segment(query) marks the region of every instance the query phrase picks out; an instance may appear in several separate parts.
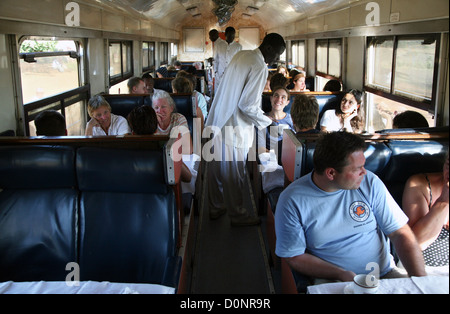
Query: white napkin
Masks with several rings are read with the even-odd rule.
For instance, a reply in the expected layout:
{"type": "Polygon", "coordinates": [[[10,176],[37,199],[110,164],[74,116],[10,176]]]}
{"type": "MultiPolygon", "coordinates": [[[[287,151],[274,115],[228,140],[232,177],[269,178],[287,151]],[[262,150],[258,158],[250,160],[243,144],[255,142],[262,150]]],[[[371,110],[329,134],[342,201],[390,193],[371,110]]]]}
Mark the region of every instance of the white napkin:
{"type": "Polygon", "coordinates": [[[195,154],[191,154],[193,155],[182,155],[182,159],[184,164],[188,167],[192,175],[191,181],[189,183],[187,182],[181,182],[182,193],[188,193],[195,194],[195,185],[198,172],[199,162],[201,157],[195,154]]]}
{"type": "Polygon", "coordinates": [[[270,152],[266,153],[259,154],[259,159],[261,163],[259,168],[261,173],[262,181],[262,185],[264,193],[267,193],[273,189],[277,187],[284,187],[284,172],[282,167],[278,164],[276,156],[274,150],[270,150],[270,152]]]}
{"type": "Polygon", "coordinates": [[[449,276],[426,276],[422,277],[410,277],[414,283],[424,294],[449,294],[449,276]]]}

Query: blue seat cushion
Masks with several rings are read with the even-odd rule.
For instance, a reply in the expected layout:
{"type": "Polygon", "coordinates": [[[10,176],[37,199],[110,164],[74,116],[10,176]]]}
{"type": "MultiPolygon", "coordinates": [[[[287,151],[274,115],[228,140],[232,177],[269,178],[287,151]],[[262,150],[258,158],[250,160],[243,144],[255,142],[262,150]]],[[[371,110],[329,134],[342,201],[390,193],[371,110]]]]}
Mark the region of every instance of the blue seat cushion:
{"type": "Polygon", "coordinates": [[[161,193],[166,194],[169,188],[166,183],[165,173],[161,170],[165,168],[162,148],[161,150],[134,150],[101,148],[91,147],[84,147],[77,150],[77,172],[79,189],[82,191],[92,191],[138,193],[161,193]]]}
{"type": "Polygon", "coordinates": [[[19,189],[37,189],[68,188],[75,187],[76,183],[76,178],[74,166],[75,164],[75,153],[73,147],[57,146],[4,146],[0,148],[0,188],[19,189]]]}
{"type": "Polygon", "coordinates": [[[117,193],[99,192],[88,192],[82,193],[80,204],[80,262],[81,280],[104,280],[122,282],[150,283],[161,284],[165,275],[166,264],[176,256],[177,223],[174,191],[163,194],[117,193]]]}
{"type": "Polygon", "coordinates": [[[53,189],[49,190],[5,190],[0,193],[0,281],[38,281],[42,280],[53,281],[63,281],[68,273],[65,268],[67,263],[77,261],[77,231],[76,224],[77,220],[78,196],[77,191],[72,189],[53,189]]]}

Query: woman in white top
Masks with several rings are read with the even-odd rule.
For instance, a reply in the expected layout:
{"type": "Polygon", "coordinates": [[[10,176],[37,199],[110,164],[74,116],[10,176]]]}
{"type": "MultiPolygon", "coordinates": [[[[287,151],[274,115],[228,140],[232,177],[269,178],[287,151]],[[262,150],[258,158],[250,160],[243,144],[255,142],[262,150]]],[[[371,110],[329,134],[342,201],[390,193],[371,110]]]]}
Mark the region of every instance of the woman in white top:
{"type": "Polygon", "coordinates": [[[363,93],[357,90],[349,90],[342,99],[340,106],[336,109],[327,110],[323,115],[320,124],[321,130],[325,132],[344,131],[355,133],[362,133],[365,127],[364,118],[364,112],[362,104],[363,93]]]}
{"type": "Polygon", "coordinates": [[[165,135],[169,135],[172,137],[177,138],[180,132],[182,136],[183,154],[192,154],[192,142],[189,129],[186,118],[181,114],[176,112],[176,105],[170,94],[162,90],[154,91],[152,98],[152,106],[156,113],[158,122],[158,126],[155,134],[165,135]]]}
{"type": "Polygon", "coordinates": [[[119,135],[132,134],[128,124],[126,119],[124,117],[115,115],[111,113],[111,108],[108,102],[100,95],[95,95],[89,100],[88,105],[88,112],[91,119],[87,124],[85,134],[87,136],[98,136],[115,135],[119,135]]]}

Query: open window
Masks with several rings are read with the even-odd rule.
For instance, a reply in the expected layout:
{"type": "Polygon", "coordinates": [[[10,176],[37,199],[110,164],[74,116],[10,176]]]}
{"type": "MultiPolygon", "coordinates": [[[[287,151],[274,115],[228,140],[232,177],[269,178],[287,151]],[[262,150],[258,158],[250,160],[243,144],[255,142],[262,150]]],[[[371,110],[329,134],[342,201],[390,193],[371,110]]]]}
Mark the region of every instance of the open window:
{"type": "Polygon", "coordinates": [[[392,128],[392,121],[396,114],[409,110],[417,111],[426,118],[430,127],[435,126],[435,100],[437,81],[439,47],[440,43],[438,35],[432,34],[431,35],[407,36],[369,37],[367,41],[365,76],[365,89],[367,93],[367,101],[368,121],[372,121],[368,127],[369,131],[392,128]]]}
{"type": "Polygon", "coordinates": [[[84,113],[85,103],[89,95],[87,86],[83,86],[82,64],[83,46],[81,41],[65,38],[25,36],[21,38],[19,52],[22,93],[24,108],[24,118],[25,134],[31,136],[36,135],[34,119],[40,112],[50,109],[58,111],[65,116],[68,135],[84,135],[84,113]]]}

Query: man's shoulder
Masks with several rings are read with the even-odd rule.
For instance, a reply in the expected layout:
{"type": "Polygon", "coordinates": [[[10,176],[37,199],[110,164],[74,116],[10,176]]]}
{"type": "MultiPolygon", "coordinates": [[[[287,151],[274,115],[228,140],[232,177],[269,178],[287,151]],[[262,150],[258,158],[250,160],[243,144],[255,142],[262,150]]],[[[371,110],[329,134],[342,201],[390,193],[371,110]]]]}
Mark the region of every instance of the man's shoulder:
{"type": "Polygon", "coordinates": [[[309,195],[310,193],[305,191],[311,188],[312,182],[311,177],[310,179],[311,174],[310,173],[301,177],[294,181],[287,187],[283,190],[282,194],[284,194],[284,197],[293,197],[298,196],[301,194],[309,195]]]}

